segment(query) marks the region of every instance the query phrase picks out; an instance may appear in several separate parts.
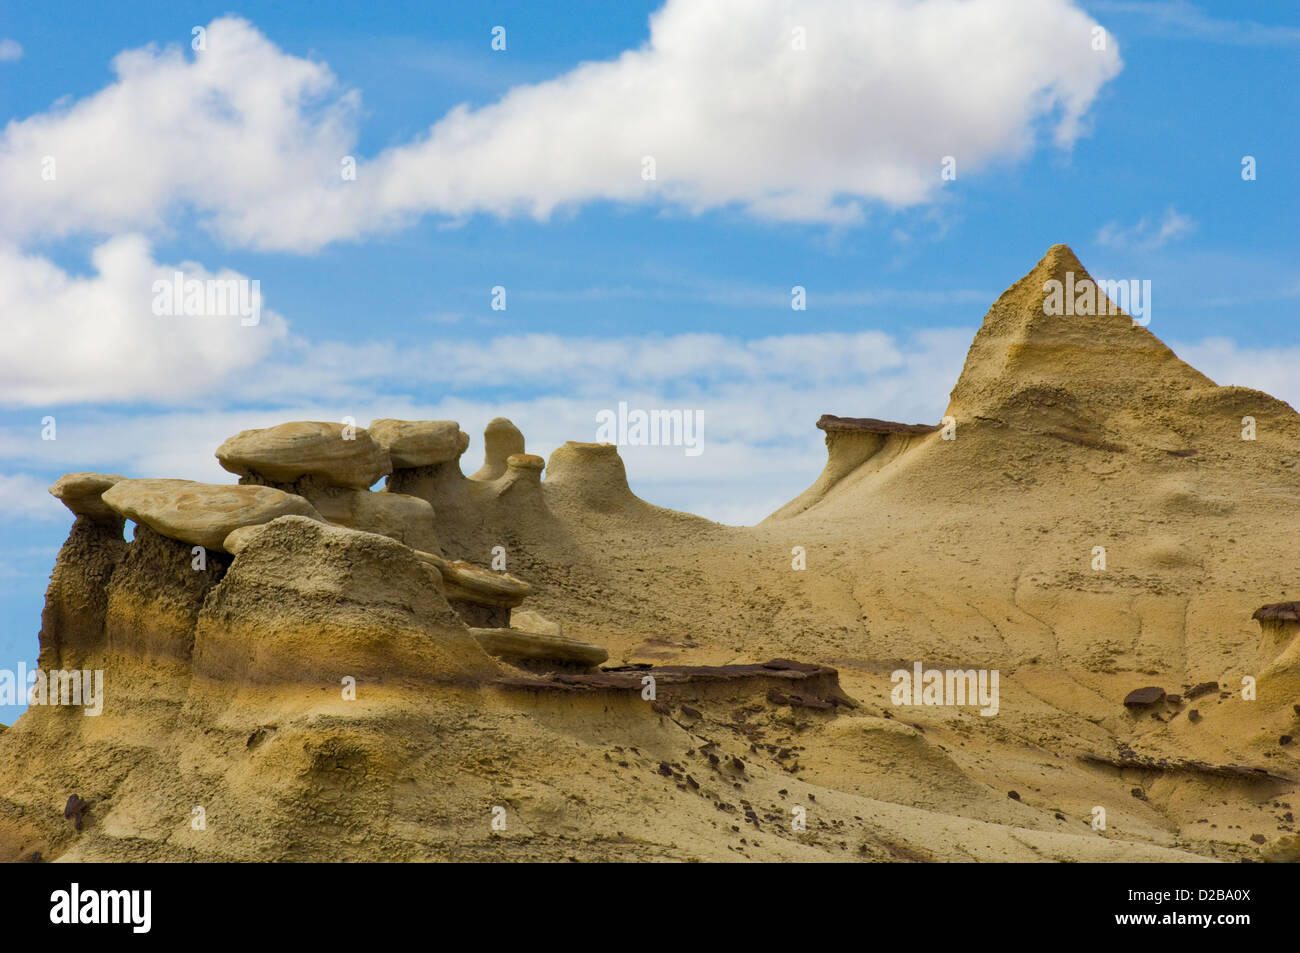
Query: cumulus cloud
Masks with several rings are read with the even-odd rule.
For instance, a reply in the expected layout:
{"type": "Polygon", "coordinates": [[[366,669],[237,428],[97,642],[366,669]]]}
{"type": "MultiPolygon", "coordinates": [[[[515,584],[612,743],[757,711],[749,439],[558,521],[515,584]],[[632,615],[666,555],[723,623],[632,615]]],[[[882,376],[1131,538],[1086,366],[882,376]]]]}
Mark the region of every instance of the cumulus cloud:
{"type": "Polygon", "coordinates": [[[1120,249],[1149,251],[1158,249],[1172,241],[1191,233],[1195,227],[1195,221],[1189,216],[1179,212],[1171,205],[1157,221],[1145,216],[1132,226],[1124,228],[1115,222],[1106,223],[1099,231],[1095,240],[1102,246],[1120,249]]]}
{"type": "Polygon", "coordinates": [[[112,61],[117,80],[97,93],[72,104],[7,125],[0,140],[0,205],[6,208],[5,230],[12,235],[94,233],[149,229],[162,225],[172,209],[185,203],[210,216],[217,231],[235,237],[247,228],[247,217],[288,217],[287,233],[310,212],[300,204],[320,197],[329,176],[339,180],[339,161],[355,135],[356,94],[341,90],[325,65],[284,54],[244,20],[219,19],[207,27],[206,50],[188,55],[176,46],[160,50],[151,46],[121,53],[112,61]]]}
{"type": "Polygon", "coordinates": [[[279,314],[263,309],[257,326],[245,326],[239,316],[158,315],[154,313],[154,281],[172,281],[177,269],[188,279],[245,280],[245,276],[226,270],[213,273],[190,261],[172,267],[153,261],[147,240],[137,235],[122,235],[102,243],[92,254],[93,275],[72,276],[46,259],[0,245],[0,315],[4,316],[6,346],[0,350],[0,403],[39,406],[80,401],[195,400],[221,385],[235,374],[264,360],[287,329],[279,314]]]}
{"type": "Polygon", "coordinates": [[[1031,148],[1035,120],[1054,114],[1056,140],[1066,146],[1079,134],[1081,119],[1099,88],[1120,69],[1118,52],[1091,50],[1091,19],[1070,4],[1054,0],[1029,5],[1001,0],[846,3],[816,0],[799,5],[733,0],[707,4],[672,0],[652,18],[649,43],[610,62],[586,64],[550,82],[514,89],[498,103],[478,110],[457,109],[433,127],[426,140],[381,155],[371,168],[377,179],[397,187],[380,190],[380,202],[396,211],[415,205],[460,215],[482,210],[503,214],[519,211],[541,217],[560,206],[596,198],[635,202],[659,197],[697,211],[734,203],[768,218],[844,222],[861,218],[861,198],[901,205],[922,202],[937,192],[941,157],[952,154],[966,170],[1031,148]],[[655,158],[656,182],[642,181],[643,157],[655,158]]]}
{"type": "MultiPolygon", "coordinates": [[[[93,95],[6,125],[0,138],[0,307],[9,337],[0,359],[0,402],[23,405],[128,401],[193,402],[238,380],[216,411],[80,412],[37,452],[30,433],[0,432],[0,458],[28,466],[223,479],[210,454],[222,437],[289,419],[391,416],[459,419],[473,434],[500,412],[516,418],[538,451],[594,435],[595,411],[616,404],[703,409],[709,451],[689,464],[658,447],[629,449],[633,483],[658,502],[709,512],[758,516],[803,487],[821,467],[821,441],[811,423],[824,411],[934,421],[960,368],[970,331],[940,331],[905,339],[880,333],[788,335],[751,340],[704,334],[606,339],[521,335],[482,341],[447,339],[418,348],[292,340],[274,312],[253,329],[230,319],[154,315],[151,286],[175,269],[154,260],[146,237],[190,215],[230,245],[305,252],[430,214],[454,221],[475,214],[546,216],[593,201],[662,204],[694,214],[730,206],[767,219],[847,224],[861,220],[868,205],[909,206],[936,198],[943,156],[953,156],[963,177],[990,163],[1024,158],[1046,136],[1065,149],[1082,133],[1099,89],[1122,68],[1116,48],[1092,49],[1094,21],[1068,0],[879,0],[873,3],[669,0],[651,19],[648,42],[609,61],[583,64],[547,82],[516,87],[492,105],[455,108],[418,138],[367,158],[357,154],[361,99],[321,62],[288,55],[246,21],[227,17],[209,24],[204,49],[145,47],[114,58],[114,82],[93,95]],[[85,234],[112,236],[93,252],[91,275],[77,276],[24,249],[36,240],[85,234]],[[354,182],[339,175],[348,156],[358,159],[354,182]],[[644,157],[654,157],[655,179],[643,179],[644,157]]],[[[187,277],[244,277],[182,262],[187,277]]]]}
{"type": "Polygon", "coordinates": [[[72,518],[66,508],[49,494],[46,482],[28,473],[0,474],[0,519],[10,520],[53,521],[72,518]]]}
{"type": "Polygon", "coordinates": [[[494,105],[454,108],[419,139],[358,162],[356,181],[343,180],[340,163],[356,143],[359,100],[323,64],[285,54],[246,21],[224,17],[209,24],[203,51],[147,48],[122,53],[114,60],[115,83],[71,106],[9,124],[0,140],[0,196],[11,232],[23,235],[155,228],[179,205],[192,208],[226,240],[248,246],[305,251],[424,214],[456,218],[478,213],[543,217],[594,200],[667,203],[694,212],[734,205],[769,219],[846,223],[860,221],[865,203],[911,206],[937,195],[942,157],[954,156],[963,175],[1031,151],[1043,126],[1063,148],[1075,141],[1098,90],[1122,68],[1114,42],[1092,49],[1093,20],[1068,0],[885,0],[856,4],[809,0],[796,8],[779,0],[671,0],[651,18],[648,42],[609,61],[583,64],[547,82],[515,87],[494,105]],[[44,158],[55,158],[57,178],[41,179],[44,158]],[[644,157],[655,158],[655,180],[643,179],[644,157]]]}
{"type": "Polygon", "coordinates": [[[0,38],[0,62],[11,62],[19,60],[23,55],[23,48],[18,42],[10,38],[0,38]]]}

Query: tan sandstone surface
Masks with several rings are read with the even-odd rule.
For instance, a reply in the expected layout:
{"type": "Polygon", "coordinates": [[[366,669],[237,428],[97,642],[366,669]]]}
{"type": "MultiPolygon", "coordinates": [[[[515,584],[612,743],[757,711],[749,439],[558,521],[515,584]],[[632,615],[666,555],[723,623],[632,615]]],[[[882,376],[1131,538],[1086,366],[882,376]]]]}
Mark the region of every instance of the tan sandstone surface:
{"type": "Polygon", "coordinates": [[[307,422],[240,434],[221,449],[257,511],[225,496],[219,518],[149,501],[168,521],[120,508],[137,481],[79,473],[59,490],[78,517],[54,568],[41,627],[41,666],[105,671],[104,713],[90,718],[73,706],[35,706],[0,736],[0,857],[50,860],[938,860],[1183,861],[1293,858],[1300,658],[1293,600],[1300,573],[1291,527],[1300,493],[1300,415],[1260,391],[1214,385],[1126,315],[1048,316],[1043,285],[1084,267],[1060,244],[989,309],[942,421],[898,425],[849,407],[822,418],[829,463],[812,487],[756,527],[727,527],[637,499],[615,446],[568,442],[541,466],[509,420],[490,423],[483,466],[467,478],[459,458],[468,445],[454,422],[378,421],[343,445],[337,426],[307,422]],[[998,671],[999,707],[894,705],[891,672],[924,668],[998,671]],[[196,571],[189,539],[213,540],[217,523],[232,527],[196,571]],[[61,813],[72,792],[89,802],[80,832],[61,813]],[[104,505],[139,524],[129,543],[104,505]]]}

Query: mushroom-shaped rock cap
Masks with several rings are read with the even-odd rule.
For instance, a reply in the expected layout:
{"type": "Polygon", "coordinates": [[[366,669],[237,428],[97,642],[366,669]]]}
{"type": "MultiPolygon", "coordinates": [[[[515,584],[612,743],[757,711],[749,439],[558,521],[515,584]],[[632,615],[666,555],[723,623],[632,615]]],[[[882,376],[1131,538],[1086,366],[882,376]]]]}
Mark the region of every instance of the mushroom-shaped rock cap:
{"type": "Polygon", "coordinates": [[[291,483],[305,476],[316,476],[331,484],[362,489],[370,487],[382,476],[392,471],[387,451],[376,442],[365,429],[336,423],[301,421],[287,423],[264,429],[246,430],[226,440],[215,454],[224,469],[242,476],[256,475],[276,483],[291,483]]]}
{"type": "Polygon", "coordinates": [[[470,479],[485,481],[494,480],[504,474],[507,468],[507,459],[514,454],[523,454],[525,450],[525,441],[522,432],[507,418],[494,418],[486,427],[484,433],[484,464],[470,479]]]}
{"type": "Polygon", "coordinates": [[[319,515],[307,500],[271,487],[239,485],[216,485],[176,479],[127,479],[117,483],[103,494],[103,501],[121,516],[144,524],[164,536],[215,550],[222,550],[226,538],[237,528],[265,523],[282,516],[297,515],[319,520],[319,515]]]}
{"type": "Polygon", "coordinates": [[[1300,602],[1293,601],[1262,606],[1253,613],[1252,619],[1262,622],[1300,622],[1300,602]]]}
{"type": "Polygon", "coordinates": [[[510,454],[507,460],[507,473],[516,474],[518,478],[529,479],[535,482],[540,480],[541,473],[545,466],[545,460],[537,455],[524,453],[510,454]]]}
{"type": "Polygon", "coordinates": [[[817,427],[829,433],[846,432],[923,434],[936,432],[941,429],[939,425],[906,424],[871,418],[859,418],[839,417],[825,413],[816,423],[817,427]]]}
{"type": "Polygon", "coordinates": [[[406,469],[445,463],[458,459],[469,446],[470,436],[459,429],[459,423],[452,421],[407,421],[392,419],[373,420],[368,429],[372,438],[388,451],[394,469],[406,469]]]}
{"type": "Polygon", "coordinates": [[[545,461],[541,456],[525,453],[510,454],[507,460],[508,469],[525,470],[532,470],[541,471],[545,465],[545,461]]]}
{"type": "Polygon", "coordinates": [[[67,473],[50,486],[49,491],[75,514],[102,521],[114,521],[121,517],[101,499],[103,493],[126,478],[120,475],[89,472],[67,473]]]}

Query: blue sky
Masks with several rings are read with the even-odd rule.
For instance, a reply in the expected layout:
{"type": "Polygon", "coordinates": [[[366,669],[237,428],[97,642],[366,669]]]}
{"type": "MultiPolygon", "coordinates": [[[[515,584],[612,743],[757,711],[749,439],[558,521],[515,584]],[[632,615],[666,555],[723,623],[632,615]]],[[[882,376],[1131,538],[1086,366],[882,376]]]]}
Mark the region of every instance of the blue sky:
{"type": "Polygon", "coordinates": [[[1300,87],[1300,9],[1289,3],[1043,2],[1022,38],[1003,0],[974,0],[957,21],[944,0],[856,5],[864,20],[827,3],[668,4],[655,39],[648,23],[663,3],[369,4],[325,10],[316,4],[245,3],[232,8],[183,3],[10,5],[0,28],[0,309],[10,346],[0,369],[0,668],[34,663],[44,585],[72,517],[43,492],[59,474],[76,469],[225,481],[210,453],[227,434],[288,419],[457,418],[472,437],[468,468],[476,469],[484,423],[510,415],[544,456],[565,439],[593,440],[596,411],[618,404],[702,410],[706,453],[687,459],[678,448],[626,448],[632,485],[645,499],[730,522],[752,523],[813,481],[823,462],[819,413],[937,421],[985,308],[1054,242],[1068,242],[1096,276],[1152,280],[1152,330],[1213,379],[1300,400],[1298,128],[1293,92],[1300,87]],[[259,280],[267,314],[256,329],[159,323],[136,275],[184,264],[259,280]],[[761,86],[768,39],[789,33],[807,26],[807,50],[776,68],[813,93],[782,107],[780,86],[761,86]],[[603,159],[656,151],[662,182],[648,186],[603,159]],[[358,188],[327,182],[345,151],[359,162],[358,188]],[[1093,22],[1106,29],[1107,50],[1081,53],[1093,22]],[[209,55],[224,103],[194,74],[209,55]],[[60,166],[53,183],[31,173],[51,149],[60,166]],[[251,44],[248,59],[221,66],[235,42],[251,44]],[[191,50],[193,26],[209,27],[207,51],[191,50]],[[115,56],[154,45],[120,74],[115,56]],[[792,286],[807,288],[807,311],[790,310],[792,286]],[[942,155],[955,155],[957,179],[940,181],[942,155]],[[40,440],[44,416],[56,417],[58,440],[40,440]],[[491,288],[507,288],[507,310],[491,310],[491,288]],[[1245,155],[1256,157],[1257,179],[1241,179],[1245,155]],[[506,27],[506,50],[490,48],[496,25],[506,27]],[[299,102],[287,91],[301,80],[312,88],[299,102]]]}

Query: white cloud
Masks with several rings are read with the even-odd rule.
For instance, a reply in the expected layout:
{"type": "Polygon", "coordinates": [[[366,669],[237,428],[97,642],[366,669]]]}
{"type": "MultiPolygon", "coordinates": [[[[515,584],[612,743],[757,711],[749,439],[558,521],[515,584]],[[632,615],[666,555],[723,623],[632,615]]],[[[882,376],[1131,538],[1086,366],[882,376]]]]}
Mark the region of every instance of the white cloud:
{"type": "MultiPolygon", "coordinates": [[[[937,190],[939,157],[956,154],[964,171],[1031,150],[1040,123],[1053,124],[1058,142],[1069,145],[1099,87],[1120,69],[1117,52],[1091,50],[1091,20],[1066,0],[1046,0],[1026,8],[1011,0],[889,0],[854,6],[810,0],[795,19],[778,0],[720,0],[708,5],[671,0],[652,18],[649,42],[609,62],[584,64],[550,82],[516,87],[494,106],[454,109],[420,140],[360,162],[356,182],[342,180],[339,160],[355,151],[360,100],[321,63],[287,55],[243,19],[218,18],[207,29],[205,51],[143,47],[114,58],[115,82],[90,97],[5,126],[0,142],[0,310],[7,318],[8,345],[0,356],[0,401],[28,406],[70,402],[197,399],[264,361],[276,340],[287,344],[277,365],[285,379],[240,381],[239,398],[295,396],[322,379],[358,380],[345,364],[426,378],[415,360],[431,356],[450,366],[452,386],[486,381],[473,369],[491,366],[498,381],[526,382],[537,369],[582,375],[573,362],[590,359],[633,368],[647,381],[672,375],[668,365],[683,362],[718,379],[742,373],[763,355],[705,336],[677,338],[669,349],[535,337],[404,353],[378,343],[361,348],[287,343],[283,321],[271,313],[253,330],[217,320],[158,319],[146,307],[151,282],[172,270],[154,262],[142,234],[164,229],[189,210],[231,244],[306,251],[426,212],[454,218],[475,212],[545,216],[556,208],[598,199],[671,202],[696,212],[735,203],[765,217],[855,221],[864,201],[922,203],[937,190]],[[85,233],[114,235],[94,252],[95,275],[76,277],[22,248],[35,238],[85,233]],[[642,155],[658,159],[658,182],[641,181],[642,155]],[[803,29],[808,49],[793,49],[794,28],[803,29]]],[[[820,364],[856,362],[881,341],[861,336],[781,340],[791,374],[821,374],[820,364]]],[[[846,293],[839,305],[882,303],[877,293],[846,293]]],[[[714,294],[749,300],[754,290],[724,288],[714,294]]],[[[197,264],[185,264],[187,275],[209,277],[197,264]]]]}
{"type": "Polygon", "coordinates": [[[1132,226],[1125,228],[1114,222],[1107,223],[1097,232],[1096,241],[1104,247],[1149,251],[1158,249],[1172,241],[1191,233],[1195,227],[1195,221],[1189,216],[1179,212],[1171,205],[1157,222],[1145,216],[1132,226]]]}
{"type": "Polygon", "coordinates": [[[452,341],[444,350],[402,354],[385,345],[330,345],[331,360],[317,360],[309,346],[301,373],[289,373],[272,359],[242,380],[279,383],[275,401],[259,409],[125,412],[79,409],[60,414],[57,441],[41,441],[34,421],[0,430],[0,462],[53,473],[84,469],[227,482],[235,479],[218,467],[212,452],[227,437],[240,430],[298,419],[338,420],[347,414],[364,424],[377,417],[458,420],[473,439],[465,466],[472,472],[482,451],[482,428],[495,416],[511,417],[526,434],[530,451],[546,455],[566,440],[596,440],[596,412],[626,400],[631,408],[688,409],[703,413],[704,453],[687,458],[680,447],[627,447],[622,450],[633,487],[651,502],[736,521],[756,520],[809,485],[824,464],[823,435],[813,425],[821,413],[896,418],[911,422],[937,422],[973,334],[971,329],[926,332],[903,341],[881,333],[793,335],[746,341],[718,336],[633,337],[602,341],[534,336],[500,339],[489,346],[452,341]],[[378,396],[371,388],[380,379],[393,392],[378,396]],[[432,401],[422,395],[439,391],[445,395],[432,401]]]}
{"type": "Polygon", "coordinates": [[[18,42],[10,38],[0,38],[0,62],[13,62],[22,58],[23,54],[23,48],[18,42]]]}
{"type": "Polygon", "coordinates": [[[286,332],[283,318],[263,308],[258,326],[243,326],[239,317],[156,316],[153,312],[153,281],[171,279],[178,268],[187,279],[240,279],[245,276],[226,270],[212,274],[191,261],[172,267],[154,262],[146,239],[125,234],[101,244],[91,255],[95,274],[85,277],[70,275],[46,259],[0,245],[0,315],[4,315],[5,348],[0,349],[0,402],[27,406],[84,401],[117,401],[141,399],[195,400],[266,357],[286,332]]]}
{"type": "Polygon", "coordinates": [[[1267,46],[1300,44],[1300,28],[1263,24],[1249,20],[1228,20],[1212,18],[1194,5],[1183,0],[1094,0],[1089,6],[1096,12],[1135,16],[1147,22],[1161,35],[1188,36],[1206,41],[1245,46],[1267,46]]]}
{"type": "Polygon", "coordinates": [[[313,215],[307,203],[327,200],[326,180],[339,180],[340,160],[355,139],[356,94],[341,90],[325,65],[283,54],[248,23],[234,19],[218,19],[207,28],[207,50],[188,57],[178,47],[147,47],[121,53],[112,61],[117,80],[92,96],[6,126],[0,142],[0,207],[6,207],[6,231],[12,235],[98,233],[158,228],[172,209],[188,203],[209,216],[219,232],[233,237],[251,229],[250,219],[261,219],[266,229],[282,218],[281,244],[311,244],[296,233],[313,215]],[[42,178],[46,156],[54,159],[54,179],[42,178]]]}
{"type": "Polygon", "coordinates": [[[179,207],[191,207],[229,243],[306,251],[425,213],[455,218],[477,213],[537,215],[595,200],[666,202],[696,212],[735,204],[765,218],[845,223],[859,221],[865,201],[900,206],[925,202],[938,194],[941,157],[955,156],[963,175],[1030,152],[1043,124],[1063,148],[1072,144],[1100,87],[1122,68],[1116,48],[1091,49],[1092,20],[1068,0],[916,0],[851,4],[809,0],[796,8],[779,0],[670,0],[652,17],[649,42],[608,62],[586,63],[548,82],[516,87],[492,106],[454,108],[422,138],[358,163],[357,181],[343,181],[339,164],[357,142],[359,97],[339,84],[326,65],[284,54],[246,21],[224,17],[209,24],[204,52],[146,48],[118,55],[113,85],[69,107],[8,124],[0,141],[0,200],[13,236],[156,229],[179,207]],[[655,157],[657,181],[642,181],[642,157],[655,157]],[[56,158],[54,181],[40,178],[43,157],[56,158]],[[807,49],[794,49],[794,29],[803,29],[807,49]]]}
{"type": "Polygon", "coordinates": [[[504,401],[560,396],[603,407],[642,393],[682,399],[723,398],[733,393],[754,406],[762,406],[766,394],[793,392],[835,393],[863,388],[893,388],[893,383],[914,374],[913,385],[933,375],[933,387],[945,394],[960,369],[972,330],[925,330],[904,341],[883,332],[788,334],[747,340],[719,334],[690,333],[603,338],[534,334],[500,336],[489,340],[445,339],[418,346],[399,346],[382,341],[356,343],[291,341],[254,373],[241,374],[235,397],[244,404],[285,405],[320,402],[320,395],[330,395],[331,415],[349,413],[353,403],[399,399],[409,393],[436,393],[469,397],[491,394],[504,401]]]}
{"type": "Polygon", "coordinates": [[[1180,357],[1220,385],[1227,386],[1242,386],[1262,391],[1287,403],[1296,408],[1300,408],[1300,380],[1295,369],[1300,363],[1300,347],[1255,347],[1243,346],[1226,337],[1209,337],[1198,342],[1170,345],[1180,357]]]}
{"type": "MultiPolygon", "coordinates": [[[[689,458],[676,447],[621,447],[633,489],[651,502],[729,522],[752,523],[799,493],[814,480],[825,462],[823,435],[813,425],[821,413],[935,423],[942,413],[972,337],[973,328],[925,332],[903,339],[871,332],[861,335],[799,335],[744,341],[727,337],[704,343],[689,335],[594,342],[554,340],[557,350],[538,351],[532,338],[501,339],[501,350],[539,354],[535,365],[510,364],[522,376],[518,393],[504,387],[492,348],[466,345],[459,350],[458,384],[436,381],[445,367],[423,352],[382,378],[392,393],[376,395],[370,386],[393,351],[380,345],[337,348],[334,362],[310,362],[316,375],[301,377],[274,402],[258,409],[163,410],[134,413],[97,409],[60,415],[58,441],[41,441],[36,421],[0,430],[0,464],[8,471],[38,470],[51,473],[85,469],[224,482],[235,480],[217,465],[213,452],[225,438],[240,430],[300,419],[337,420],[348,414],[364,424],[377,417],[457,420],[473,439],[463,464],[472,473],[482,455],[482,429],[493,416],[508,416],[525,432],[529,450],[546,456],[566,440],[596,440],[596,412],[626,400],[631,408],[690,409],[703,412],[704,453],[689,458]],[[547,362],[561,348],[572,353],[558,371],[547,362]],[[820,355],[843,350],[850,356],[818,365],[820,355]],[[691,349],[703,347],[706,357],[697,360],[691,349]],[[640,361],[623,359],[643,351],[640,361]]],[[[1219,383],[1254,387],[1300,406],[1300,389],[1294,374],[1300,350],[1254,349],[1219,337],[1175,345],[1176,352],[1219,383]]],[[[44,483],[19,475],[13,484],[0,479],[0,495],[18,501],[0,516],[16,516],[37,504],[48,506],[44,483]]],[[[272,381],[282,373],[270,360],[249,380],[272,381]]]]}
{"type": "Polygon", "coordinates": [[[0,519],[13,520],[51,521],[62,519],[71,519],[71,515],[63,505],[49,494],[46,482],[28,473],[0,474],[0,519]]]}
{"type": "Polygon", "coordinates": [[[1054,114],[1057,143],[1069,146],[1099,88],[1121,69],[1117,50],[1091,50],[1091,18],[1064,0],[1026,4],[1004,0],[857,3],[811,0],[796,7],[780,2],[672,0],[652,18],[649,43],[610,62],[585,64],[550,82],[514,89],[495,105],[454,111],[434,126],[426,140],[382,154],[370,167],[380,183],[379,206],[398,212],[416,206],[453,214],[522,212],[544,218],[556,208],[595,198],[629,202],[664,199],[696,212],[735,203],[764,218],[845,223],[861,219],[861,199],[906,206],[932,198],[939,190],[941,157],[952,154],[964,171],[1029,151],[1035,123],[1054,114]],[[641,180],[642,158],[655,158],[657,182],[641,180]],[[807,49],[794,49],[794,29],[803,29],[807,49]]]}

